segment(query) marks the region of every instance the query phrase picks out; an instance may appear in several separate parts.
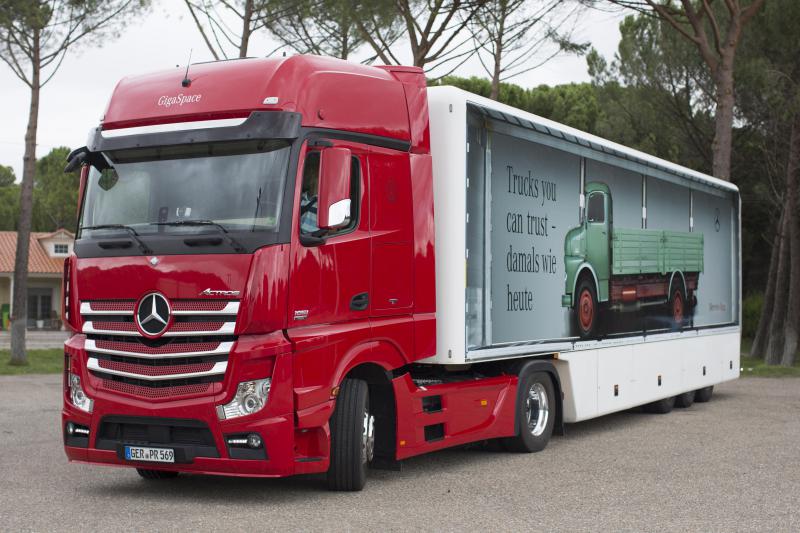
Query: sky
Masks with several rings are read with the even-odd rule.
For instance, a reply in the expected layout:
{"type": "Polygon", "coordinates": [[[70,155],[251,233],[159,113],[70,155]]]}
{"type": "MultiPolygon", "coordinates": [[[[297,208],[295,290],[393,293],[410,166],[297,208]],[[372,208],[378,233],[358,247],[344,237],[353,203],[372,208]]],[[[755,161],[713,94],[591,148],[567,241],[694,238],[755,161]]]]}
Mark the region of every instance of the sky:
{"type": "MultiPolygon", "coordinates": [[[[41,91],[37,152],[37,157],[41,157],[57,146],[66,146],[73,149],[85,145],[89,130],[97,126],[116,83],[123,77],[185,65],[192,49],[192,63],[213,59],[202,40],[182,0],[153,0],[154,6],[146,16],[131,20],[121,31],[119,36],[94,45],[72,50],[53,79],[41,91]]],[[[4,63],[0,63],[0,165],[12,166],[17,177],[21,179],[25,132],[29,114],[30,90],[4,63]]],[[[573,37],[576,41],[589,42],[605,57],[611,58],[616,50],[620,37],[618,27],[621,15],[587,10],[583,13],[576,25],[573,37]]],[[[543,84],[554,85],[589,80],[585,58],[572,56],[561,56],[537,69],[509,81],[527,87],[543,84]]],[[[254,40],[249,50],[249,56],[265,55],[276,48],[276,44],[264,38],[254,40]]],[[[477,60],[470,60],[453,73],[460,76],[486,76],[477,60]]],[[[410,55],[402,53],[407,45],[398,43],[401,59],[410,55]]]]}

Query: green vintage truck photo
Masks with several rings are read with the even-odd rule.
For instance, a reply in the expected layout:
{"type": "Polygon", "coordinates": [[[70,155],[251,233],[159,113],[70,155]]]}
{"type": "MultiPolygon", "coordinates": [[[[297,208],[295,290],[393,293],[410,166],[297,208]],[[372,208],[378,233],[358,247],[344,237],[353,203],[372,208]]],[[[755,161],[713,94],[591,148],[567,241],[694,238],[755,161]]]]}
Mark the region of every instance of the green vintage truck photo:
{"type": "Polygon", "coordinates": [[[562,297],[562,306],[573,309],[575,333],[584,340],[598,336],[599,311],[603,309],[614,311],[639,311],[652,306],[667,307],[666,317],[673,328],[680,329],[696,304],[699,274],[703,272],[703,234],[696,232],[682,232],[646,229],[616,229],[613,225],[612,195],[607,184],[592,181],[585,186],[586,209],[581,225],[568,231],[565,237],[565,293],[562,297]]]}

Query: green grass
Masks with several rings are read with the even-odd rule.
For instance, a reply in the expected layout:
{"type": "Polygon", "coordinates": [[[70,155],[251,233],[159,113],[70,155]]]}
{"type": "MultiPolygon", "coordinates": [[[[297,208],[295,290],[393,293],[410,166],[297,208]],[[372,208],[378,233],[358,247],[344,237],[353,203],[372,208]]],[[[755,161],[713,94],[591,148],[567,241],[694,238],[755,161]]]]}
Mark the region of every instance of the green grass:
{"type": "Polygon", "coordinates": [[[0,375],[46,374],[59,374],[63,371],[64,359],[64,349],[40,349],[40,350],[28,350],[28,364],[20,366],[10,365],[10,352],[7,350],[0,350],[0,375]]]}
{"type": "Polygon", "coordinates": [[[740,364],[742,377],[750,376],[763,377],[800,377],[800,356],[796,356],[794,366],[790,367],[786,367],[775,365],[766,365],[763,358],[749,356],[753,339],[743,338],[741,345],[741,359],[740,364]]]}

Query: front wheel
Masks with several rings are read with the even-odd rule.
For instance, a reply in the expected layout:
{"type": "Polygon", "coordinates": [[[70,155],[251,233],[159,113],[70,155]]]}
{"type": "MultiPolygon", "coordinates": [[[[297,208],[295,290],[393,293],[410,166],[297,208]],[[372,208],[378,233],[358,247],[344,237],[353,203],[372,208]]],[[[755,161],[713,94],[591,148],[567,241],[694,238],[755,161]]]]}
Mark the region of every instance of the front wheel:
{"type": "Polygon", "coordinates": [[[575,317],[575,322],[577,331],[581,339],[587,339],[594,336],[598,319],[598,304],[596,290],[593,283],[588,278],[583,278],[579,283],[576,290],[575,317]]]}
{"type": "Polygon", "coordinates": [[[516,417],[518,421],[518,435],[503,440],[504,446],[510,451],[523,453],[538,452],[547,446],[553,431],[556,413],[556,402],[553,382],[548,374],[544,372],[534,372],[528,374],[521,379],[519,385],[522,395],[518,397],[516,417]]]}
{"type": "Polygon", "coordinates": [[[373,459],[375,438],[374,431],[374,417],[369,410],[369,390],[366,381],[355,379],[345,379],[341,385],[333,415],[330,422],[331,445],[330,454],[330,464],[327,476],[328,485],[331,490],[342,491],[360,491],[366,482],[368,464],[373,459]]]}

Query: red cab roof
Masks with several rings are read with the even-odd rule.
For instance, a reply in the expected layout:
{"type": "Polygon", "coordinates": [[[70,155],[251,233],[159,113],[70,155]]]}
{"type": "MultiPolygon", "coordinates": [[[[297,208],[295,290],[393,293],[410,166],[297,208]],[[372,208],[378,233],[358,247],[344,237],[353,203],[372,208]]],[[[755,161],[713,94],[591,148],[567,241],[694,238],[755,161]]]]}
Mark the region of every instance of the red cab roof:
{"type": "Polygon", "coordinates": [[[190,65],[188,77],[191,81],[188,87],[181,86],[186,69],[182,68],[125,78],[115,88],[103,120],[103,130],[156,124],[248,116],[252,111],[275,110],[301,112],[303,126],[328,128],[377,135],[410,141],[412,136],[404,86],[401,75],[416,74],[419,78],[415,85],[424,87],[424,74],[417,68],[399,70],[366,66],[332,58],[307,55],[299,55],[284,58],[244,59],[190,65]]]}

